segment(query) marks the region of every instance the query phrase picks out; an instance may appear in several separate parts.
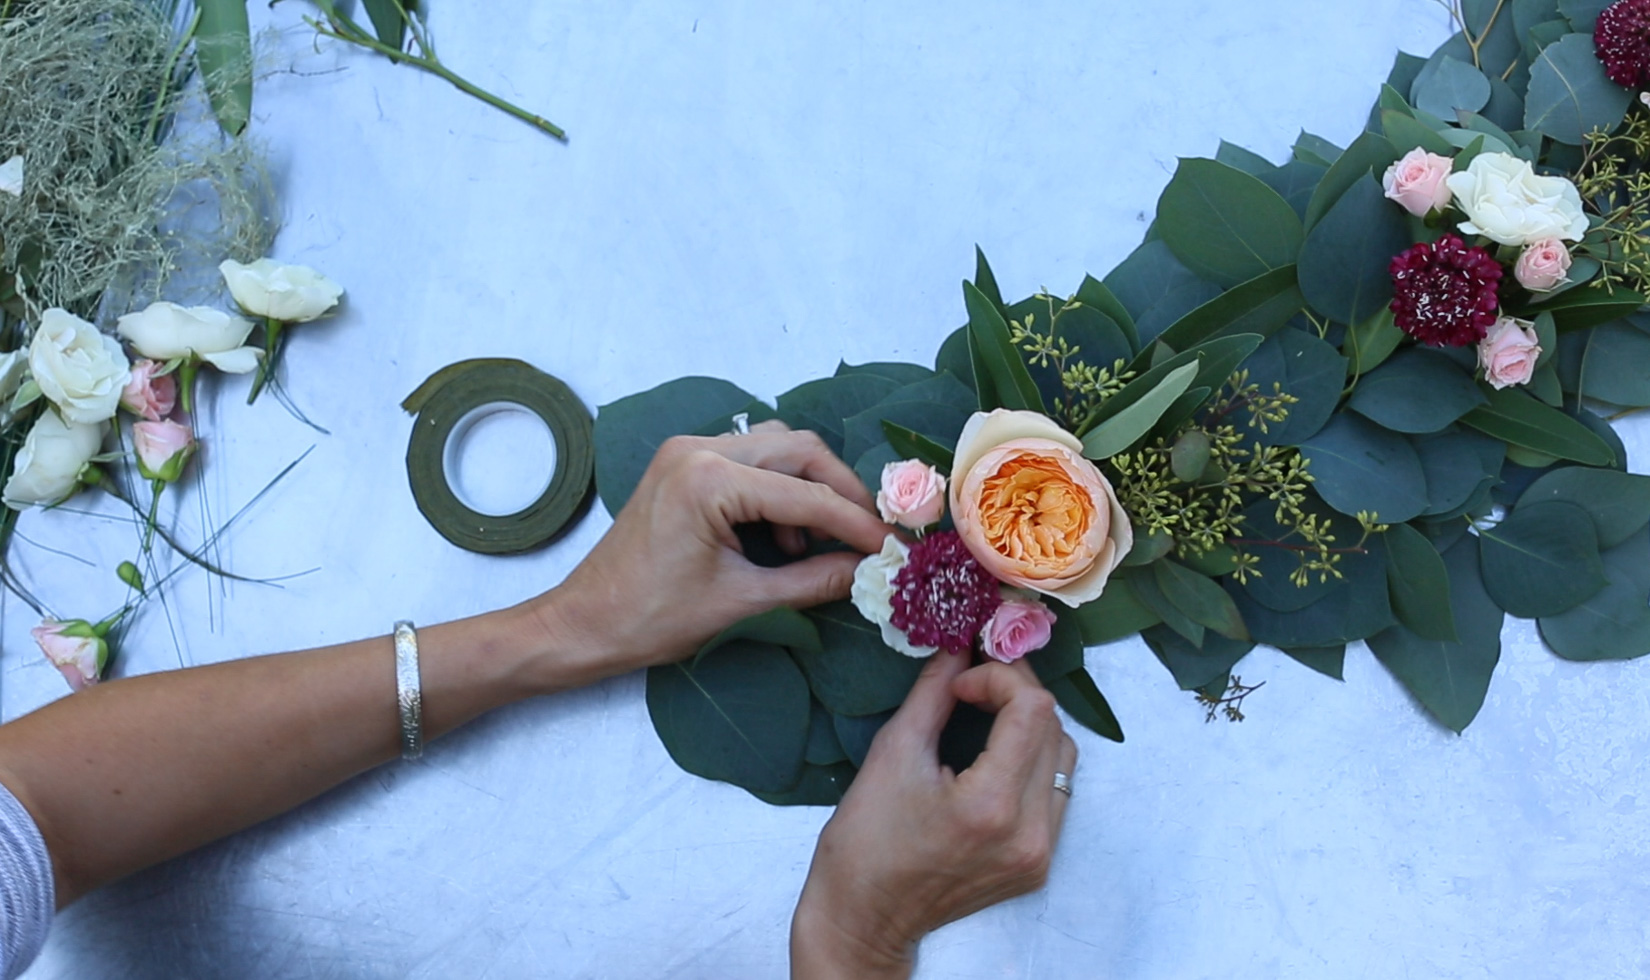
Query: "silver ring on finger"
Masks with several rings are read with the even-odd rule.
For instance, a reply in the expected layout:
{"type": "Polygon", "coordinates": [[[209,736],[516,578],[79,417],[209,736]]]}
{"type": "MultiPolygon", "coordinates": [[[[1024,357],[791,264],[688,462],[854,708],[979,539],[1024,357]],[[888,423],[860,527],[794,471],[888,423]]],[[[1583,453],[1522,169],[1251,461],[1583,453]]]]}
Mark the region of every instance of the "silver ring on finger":
{"type": "Polygon", "coordinates": [[[731,427],[728,434],[738,436],[747,435],[750,433],[749,412],[741,412],[733,415],[731,419],[731,427]]]}
{"type": "Polygon", "coordinates": [[[1068,798],[1072,797],[1073,792],[1071,778],[1067,773],[1056,771],[1054,775],[1053,789],[1058,792],[1064,793],[1068,798]]]}

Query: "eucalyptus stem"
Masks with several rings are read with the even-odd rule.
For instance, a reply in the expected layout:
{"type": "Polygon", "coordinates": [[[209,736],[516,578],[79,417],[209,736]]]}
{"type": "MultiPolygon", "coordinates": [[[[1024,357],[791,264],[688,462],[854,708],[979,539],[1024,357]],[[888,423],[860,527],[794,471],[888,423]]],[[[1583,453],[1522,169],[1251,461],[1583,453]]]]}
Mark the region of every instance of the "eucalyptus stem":
{"type": "Polygon", "coordinates": [[[171,84],[175,74],[177,63],[185,49],[193,39],[202,16],[202,12],[196,8],[187,27],[179,38],[178,43],[169,55],[161,85],[161,90],[157,93],[154,107],[144,133],[144,144],[152,143],[159,128],[171,84]]]}
{"type": "Polygon", "coordinates": [[[446,67],[435,55],[425,40],[423,32],[415,28],[413,33],[421,53],[416,55],[387,45],[367,34],[346,17],[334,11],[328,11],[333,25],[328,26],[310,18],[305,18],[320,35],[356,45],[421,69],[445,80],[463,92],[538,129],[563,142],[568,141],[565,131],[548,120],[478,87],[446,67]]]}

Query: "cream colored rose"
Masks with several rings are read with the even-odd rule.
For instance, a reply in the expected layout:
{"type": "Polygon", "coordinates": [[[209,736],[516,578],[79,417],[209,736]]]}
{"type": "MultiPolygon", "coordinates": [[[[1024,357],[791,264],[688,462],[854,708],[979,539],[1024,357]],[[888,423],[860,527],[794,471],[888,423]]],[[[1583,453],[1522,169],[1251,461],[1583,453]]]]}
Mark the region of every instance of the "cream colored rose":
{"type": "Polygon", "coordinates": [[[105,335],[91,324],[60,309],[49,309],[42,315],[29,348],[29,369],[45,397],[55,404],[68,421],[85,424],[104,422],[115,415],[122,392],[130,379],[129,364],[118,341],[105,335]]]}
{"type": "Polygon", "coordinates": [[[1478,345],[1479,362],[1486,380],[1495,389],[1527,384],[1533,376],[1536,364],[1542,352],[1532,323],[1507,316],[1501,316],[1478,345]]]}
{"type": "Polygon", "coordinates": [[[336,305],[343,292],[341,287],[315,270],[302,265],[285,265],[264,257],[248,265],[229,260],[221,263],[219,268],[237,304],[248,314],[289,323],[306,322],[318,318],[336,305]]]}
{"type": "Polygon", "coordinates": [[[140,312],[119,317],[116,331],[129,341],[139,354],[157,361],[196,356],[225,373],[246,373],[255,369],[262,352],[244,344],[254,325],[249,321],[210,307],[184,307],[168,302],[157,302],[140,312]]]}
{"type": "Polygon", "coordinates": [[[893,580],[909,559],[909,549],[891,533],[886,537],[881,552],[863,558],[856,569],[851,590],[851,599],[855,607],[865,619],[879,628],[883,642],[893,649],[908,656],[919,658],[927,657],[937,652],[937,648],[914,645],[901,630],[892,625],[892,598],[894,591],[893,580]]]}
{"type": "Polygon", "coordinates": [[[1473,159],[1466,170],[1452,175],[1446,180],[1457,204],[1469,219],[1458,225],[1465,234],[1481,234],[1501,244],[1516,246],[1548,239],[1581,240],[1589,227],[1576,186],[1564,177],[1537,175],[1529,163],[1506,153],[1485,152],[1473,159]]]}
{"type": "Polygon", "coordinates": [[[975,414],[964,428],[955,451],[951,489],[952,516],[960,537],[984,568],[1003,582],[1051,596],[1074,608],[1101,595],[1110,575],[1133,547],[1133,535],[1128,518],[1103,474],[1081,454],[1082,442],[1045,416],[1034,412],[1002,410],[975,414]]]}
{"type": "Polygon", "coordinates": [[[13,472],[0,495],[8,507],[19,510],[34,504],[54,504],[70,496],[78,487],[81,474],[101,447],[105,430],[104,424],[83,424],[63,421],[53,410],[43,411],[15,456],[13,472]]]}

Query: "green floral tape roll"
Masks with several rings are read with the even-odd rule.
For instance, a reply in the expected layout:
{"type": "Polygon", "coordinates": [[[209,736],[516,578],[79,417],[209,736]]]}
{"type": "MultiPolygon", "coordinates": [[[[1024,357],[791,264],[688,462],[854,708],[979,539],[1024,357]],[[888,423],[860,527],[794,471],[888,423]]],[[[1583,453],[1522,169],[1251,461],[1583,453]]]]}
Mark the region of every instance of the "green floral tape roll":
{"type": "Polygon", "coordinates": [[[402,402],[403,409],[416,416],[406,458],[409,481],[416,504],[429,523],[451,543],[476,553],[515,554],[549,543],[580,514],[592,495],[594,463],[593,424],[589,410],[562,381],[524,362],[512,359],[487,358],[461,361],[436,372],[402,402]],[[455,428],[478,407],[498,403],[518,406],[542,419],[554,437],[557,461],[548,487],[533,503],[516,513],[497,516],[480,513],[463,503],[448,482],[445,464],[446,448],[455,428]]]}

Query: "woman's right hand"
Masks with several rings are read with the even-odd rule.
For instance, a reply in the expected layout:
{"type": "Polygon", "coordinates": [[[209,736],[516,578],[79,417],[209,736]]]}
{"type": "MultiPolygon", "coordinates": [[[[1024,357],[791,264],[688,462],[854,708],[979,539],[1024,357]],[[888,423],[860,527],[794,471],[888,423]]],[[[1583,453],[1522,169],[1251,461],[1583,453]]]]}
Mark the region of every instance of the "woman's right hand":
{"type": "Polygon", "coordinates": [[[1054,700],[1023,661],[1012,665],[991,662],[968,669],[965,657],[940,652],[929,661],[900,710],[881,728],[853,785],[822,834],[791,928],[792,977],[906,977],[912,968],[919,939],[937,927],[1044,884],[1069,798],[1053,788],[1055,771],[1072,774],[1077,749],[1055,715],[1054,700]],[[957,774],[937,761],[939,735],[959,699],[996,714],[986,749],[968,769],[957,774]]]}

